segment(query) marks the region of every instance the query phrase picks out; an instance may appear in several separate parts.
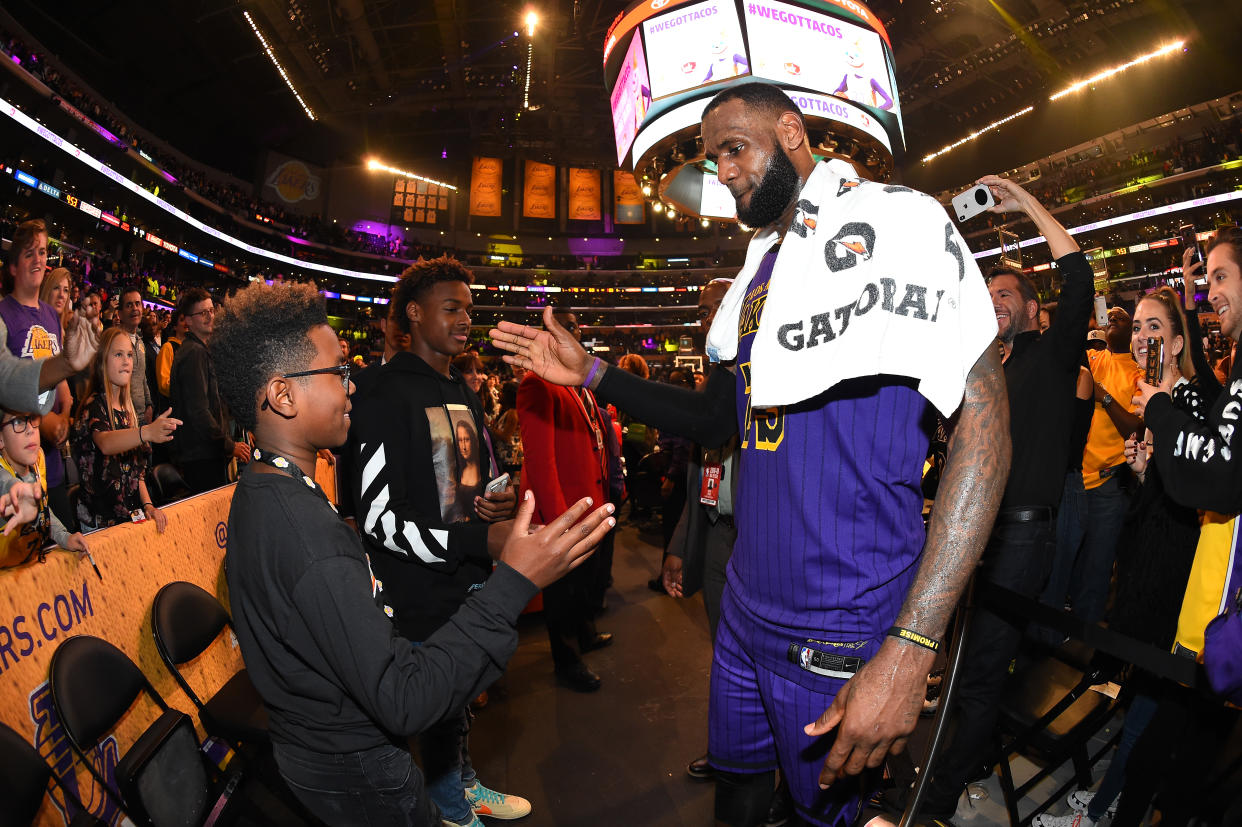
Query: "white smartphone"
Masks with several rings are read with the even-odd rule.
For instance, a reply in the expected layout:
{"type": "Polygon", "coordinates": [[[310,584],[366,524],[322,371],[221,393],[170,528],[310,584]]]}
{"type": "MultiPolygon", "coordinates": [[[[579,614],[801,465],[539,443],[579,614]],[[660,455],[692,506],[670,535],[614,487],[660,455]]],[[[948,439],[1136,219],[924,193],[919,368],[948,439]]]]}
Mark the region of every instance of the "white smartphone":
{"type": "Polygon", "coordinates": [[[983,212],[997,203],[989,187],[979,184],[953,197],[951,201],[955,213],[959,222],[963,222],[983,212]]]}
{"type": "Polygon", "coordinates": [[[508,487],[510,480],[510,475],[505,473],[489,482],[485,488],[485,493],[498,493],[508,487]]]}
{"type": "Polygon", "coordinates": [[[1105,296],[1101,295],[1096,295],[1094,301],[1094,308],[1097,325],[1102,329],[1107,327],[1109,322],[1107,300],[1105,296]]]}

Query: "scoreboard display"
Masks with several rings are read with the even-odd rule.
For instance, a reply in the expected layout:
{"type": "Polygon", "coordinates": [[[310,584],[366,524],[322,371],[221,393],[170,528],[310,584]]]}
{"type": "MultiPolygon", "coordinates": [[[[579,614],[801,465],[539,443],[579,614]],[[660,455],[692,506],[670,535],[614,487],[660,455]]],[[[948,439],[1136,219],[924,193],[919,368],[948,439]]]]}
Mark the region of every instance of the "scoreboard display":
{"type": "MultiPolygon", "coordinates": [[[[697,126],[706,103],[725,86],[755,80],[780,85],[807,118],[809,132],[832,146],[847,142],[851,152],[879,159],[874,166],[888,170],[905,148],[892,45],[882,24],[865,5],[850,0],[643,0],[629,7],[614,20],[604,43],[604,73],[611,106],[619,167],[642,174],[651,172],[653,158],[670,153],[680,164],[686,156],[684,141],[697,137],[697,126]]],[[[696,175],[674,188],[687,191],[674,200],[704,209],[702,215],[718,216],[724,209],[717,192],[709,192],[696,175]]],[[[666,164],[654,170],[665,178],[671,167],[666,164]]],[[[713,172],[691,157],[700,172],[713,172]]]]}

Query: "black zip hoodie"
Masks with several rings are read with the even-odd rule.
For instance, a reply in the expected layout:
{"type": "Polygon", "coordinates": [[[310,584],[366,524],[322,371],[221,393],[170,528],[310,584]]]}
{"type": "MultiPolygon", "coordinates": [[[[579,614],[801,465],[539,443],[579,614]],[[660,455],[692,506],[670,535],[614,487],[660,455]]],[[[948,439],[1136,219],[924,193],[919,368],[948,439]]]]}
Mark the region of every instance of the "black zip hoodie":
{"type": "Polygon", "coordinates": [[[370,388],[353,398],[349,451],[357,524],[370,551],[375,575],[381,579],[399,633],[413,641],[423,641],[450,618],[471,592],[481,587],[493,567],[487,551],[488,524],[474,514],[473,496],[481,495],[493,469],[480,402],[454,368],[446,378],[414,353],[401,352],[381,368],[370,388]]]}

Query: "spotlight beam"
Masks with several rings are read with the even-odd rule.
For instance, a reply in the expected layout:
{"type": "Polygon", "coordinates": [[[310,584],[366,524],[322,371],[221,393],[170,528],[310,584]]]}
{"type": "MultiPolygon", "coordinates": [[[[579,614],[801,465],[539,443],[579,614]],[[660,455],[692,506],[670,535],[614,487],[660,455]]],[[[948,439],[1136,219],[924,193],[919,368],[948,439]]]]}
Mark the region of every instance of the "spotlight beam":
{"type": "Polygon", "coordinates": [[[369,171],[381,171],[404,177],[410,179],[422,181],[456,192],[458,188],[454,186],[420,175],[391,166],[375,158],[371,158],[366,161],[366,166],[369,171]]]}

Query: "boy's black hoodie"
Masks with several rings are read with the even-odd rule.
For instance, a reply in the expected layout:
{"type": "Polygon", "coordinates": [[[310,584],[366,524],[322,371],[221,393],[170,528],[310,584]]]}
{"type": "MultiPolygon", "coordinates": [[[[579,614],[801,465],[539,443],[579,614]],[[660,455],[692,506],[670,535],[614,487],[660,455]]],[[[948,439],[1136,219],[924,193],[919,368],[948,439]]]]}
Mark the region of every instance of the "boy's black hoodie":
{"type": "Polygon", "coordinates": [[[401,352],[379,369],[376,381],[353,398],[348,449],[358,525],[370,552],[374,573],[381,581],[399,633],[413,641],[424,641],[456,612],[470,592],[482,586],[493,566],[487,551],[488,524],[476,517],[472,502],[492,475],[493,466],[480,402],[454,368],[446,378],[414,353],[401,352]]]}

